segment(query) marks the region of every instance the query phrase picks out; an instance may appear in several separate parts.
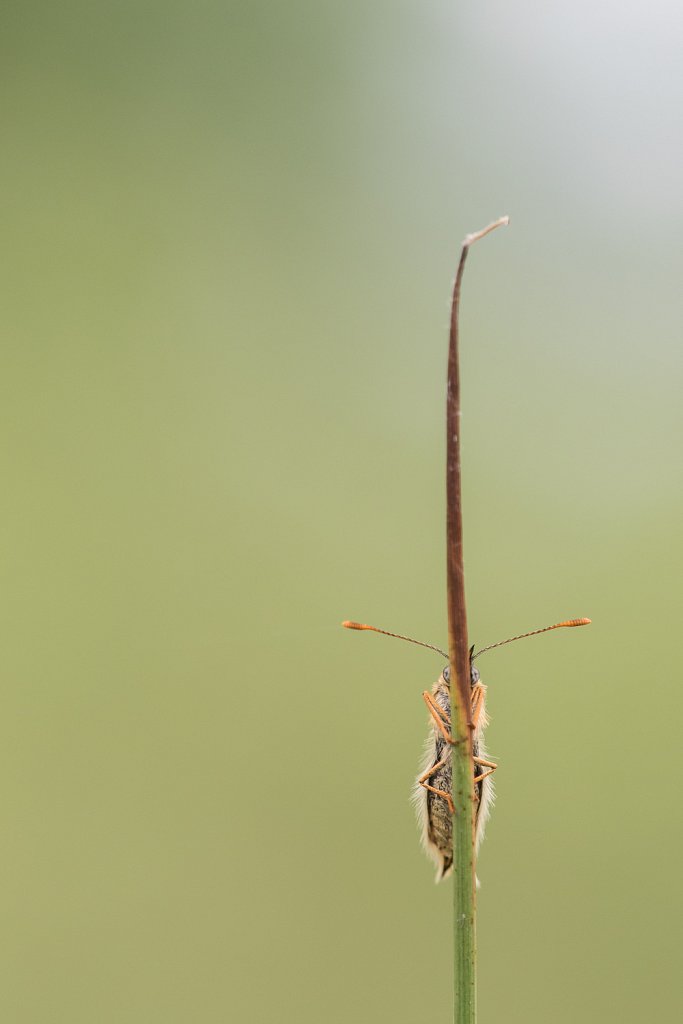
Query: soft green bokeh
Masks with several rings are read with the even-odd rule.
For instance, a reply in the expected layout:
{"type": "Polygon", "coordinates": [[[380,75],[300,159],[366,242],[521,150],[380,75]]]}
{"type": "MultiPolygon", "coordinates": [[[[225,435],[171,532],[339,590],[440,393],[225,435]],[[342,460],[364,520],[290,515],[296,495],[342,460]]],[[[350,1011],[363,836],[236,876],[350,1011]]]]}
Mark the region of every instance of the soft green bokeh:
{"type": "Polygon", "coordinates": [[[450,1015],[450,889],[436,886],[418,848],[408,798],[427,721],[419,695],[441,668],[433,655],[380,637],[344,633],[337,623],[351,616],[444,644],[443,402],[449,289],[462,235],[507,212],[513,223],[472,252],[464,286],[463,341],[466,554],[472,640],[482,644],[568,616],[591,615],[593,627],[527,641],[481,659],[490,694],[490,748],[500,761],[497,805],[480,861],[480,1022],[674,1021],[679,1013],[681,699],[681,308],[681,13],[675,4],[391,3],[151,3],[5,3],[2,18],[4,340],[1,351],[3,708],[1,717],[2,1019],[13,1024],[186,1024],[234,1021],[447,1023],[450,1015]]]}

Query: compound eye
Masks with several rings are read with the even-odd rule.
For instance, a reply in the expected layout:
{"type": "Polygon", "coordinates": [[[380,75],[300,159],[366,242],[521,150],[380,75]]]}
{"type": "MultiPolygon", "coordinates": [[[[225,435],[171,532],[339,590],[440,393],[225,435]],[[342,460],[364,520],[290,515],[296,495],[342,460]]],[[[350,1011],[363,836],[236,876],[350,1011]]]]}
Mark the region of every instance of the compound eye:
{"type": "Polygon", "coordinates": [[[444,679],[446,683],[450,683],[450,669],[448,665],[446,665],[443,670],[442,674],[444,679]]]}
{"type": "Polygon", "coordinates": [[[471,685],[474,686],[478,682],[480,678],[480,674],[478,670],[475,666],[471,666],[471,685]]]}

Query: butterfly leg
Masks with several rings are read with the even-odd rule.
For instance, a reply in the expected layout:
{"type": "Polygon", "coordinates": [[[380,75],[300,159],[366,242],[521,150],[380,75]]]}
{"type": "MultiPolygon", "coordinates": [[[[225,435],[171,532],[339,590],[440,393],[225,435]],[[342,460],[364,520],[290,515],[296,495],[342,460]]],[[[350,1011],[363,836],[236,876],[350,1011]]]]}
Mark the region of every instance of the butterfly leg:
{"type": "Polygon", "coordinates": [[[490,768],[494,770],[498,767],[497,763],[475,756],[473,759],[474,763],[481,766],[490,768]]]}
{"type": "Polygon", "coordinates": [[[484,761],[482,759],[475,757],[474,760],[475,765],[484,766],[489,766],[488,770],[476,776],[473,780],[475,784],[480,782],[485,778],[492,774],[496,770],[498,766],[492,762],[484,761]]]}
{"type": "Polygon", "coordinates": [[[471,705],[472,723],[473,732],[478,728],[480,718],[484,712],[485,702],[485,688],[478,682],[472,689],[471,705]]]}
{"type": "Polygon", "coordinates": [[[446,742],[453,745],[454,741],[452,736],[446,727],[451,725],[449,716],[443,710],[428,691],[424,691],[422,695],[431,716],[446,742]]]}
{"type": "Polygon", "coordinates": [[[446,765],[450,759],[450,755],[435,764],[422,775],[417,781],[420,786],[433,793],[442,797],[446,802],[452,816],[455,812],[451,794],[430,785],[425,781],[442,767],[446,765]]]}

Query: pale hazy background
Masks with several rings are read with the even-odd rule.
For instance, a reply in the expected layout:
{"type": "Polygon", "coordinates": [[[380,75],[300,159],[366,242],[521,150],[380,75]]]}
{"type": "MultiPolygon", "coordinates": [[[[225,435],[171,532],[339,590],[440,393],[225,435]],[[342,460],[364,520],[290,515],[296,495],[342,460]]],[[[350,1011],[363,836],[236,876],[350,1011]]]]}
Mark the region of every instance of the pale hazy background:
{"type": "Polygon", "coordinates": [[[466,554],[471,639],[481,645],[568,616],[591,615],[590,629],[533,639],[487,655],[479,664],[490,689],[490,748],[500,761],[497,805],[480,861],[480,1019],[483,1024],[674,1021],[680,1018],[681,824],[681,382],[683,16],[675,3],[343,3],[6,2],[0,22],[3,132],[2,555],[2,691],[0,783],[3,975],[0,1014],[8,1024],[215,1024],[230,1022],[449,1022],[451,898],[419,851],[408,797],[427,723],[420,695],[442,667],[437,656],[384,638],[343,632],[338,622],[350,616],[445,644],[443,408],[449,291],[462,236],[506,212],[513,223],[472,251],[462,300],[466,554]]]}

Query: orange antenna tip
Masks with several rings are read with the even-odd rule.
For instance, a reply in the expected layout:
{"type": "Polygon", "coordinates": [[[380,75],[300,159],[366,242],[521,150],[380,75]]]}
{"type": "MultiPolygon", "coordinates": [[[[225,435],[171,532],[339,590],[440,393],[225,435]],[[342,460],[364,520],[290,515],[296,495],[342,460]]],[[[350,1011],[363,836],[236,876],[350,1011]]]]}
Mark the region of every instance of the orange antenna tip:
{"type": "Polygon", "coordinates": [[[565,627],[573,627],[586,625],[591,624],[592,620],[589,618],[584,617],[584,618],[575,619],[566,621],[557,625],[565,627]]]}
{"type": "Polygon", "coordinates": [[[372,627],[353,621],[346,620],[342,622],[342,626],[349,629],[362,630],[372,629],[372,627]]]}

